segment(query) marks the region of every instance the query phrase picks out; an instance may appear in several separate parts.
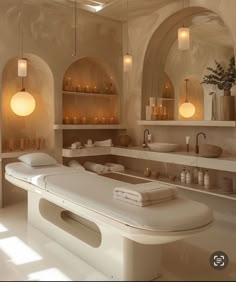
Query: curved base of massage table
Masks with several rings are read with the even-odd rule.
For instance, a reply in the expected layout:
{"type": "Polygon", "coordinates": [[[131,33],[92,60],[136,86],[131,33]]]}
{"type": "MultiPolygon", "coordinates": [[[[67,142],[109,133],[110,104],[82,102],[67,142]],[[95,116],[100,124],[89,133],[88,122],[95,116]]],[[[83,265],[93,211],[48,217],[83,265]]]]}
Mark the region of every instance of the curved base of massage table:
{"type": "Polygon", "coordinates": [[[33,185],[17,179],[6,174],[6,179],[13,184],[28,191],[28,221],[34,226],[80,257],[92,266],[114,280],[133,281],[150,281],[160,277],[161,251],[161,244],[167,243],[186,238],[209,228],[212,224],[196,229],[178,232],[162,232],[140,229],[129,226],[92,210],[74,203],[33,185]]]}

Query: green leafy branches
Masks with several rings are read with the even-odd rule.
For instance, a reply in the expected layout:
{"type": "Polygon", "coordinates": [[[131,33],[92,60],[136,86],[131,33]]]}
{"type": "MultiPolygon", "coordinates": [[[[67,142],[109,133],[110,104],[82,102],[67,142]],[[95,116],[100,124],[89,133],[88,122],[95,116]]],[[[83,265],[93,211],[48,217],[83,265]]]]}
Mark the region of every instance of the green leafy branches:
{"type": "Polygon", "coordinates": [[[215,65],[216,65],[215,69],[214,69],[210,67],[206,68],[212,73],[204,76],[203,79],[202,83],[216,85],[220,90],[224,90],[229,91],[232,87],[232,86],[236,84],[236,75],[235,60],[234,56],[230,58],[229,64],[227,69],[224,68],[219,62],[215,61],[215,65]]]}

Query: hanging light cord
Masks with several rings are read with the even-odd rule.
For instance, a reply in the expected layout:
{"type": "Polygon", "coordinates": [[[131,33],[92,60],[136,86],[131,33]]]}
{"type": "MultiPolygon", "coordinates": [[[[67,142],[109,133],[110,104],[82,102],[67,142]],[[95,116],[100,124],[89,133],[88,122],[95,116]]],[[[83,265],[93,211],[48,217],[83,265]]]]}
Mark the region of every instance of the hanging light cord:
{"type": "Polygon", "coordinates": [[[77,0],[75,0],[74,3],[74,23],[75,27],[74,34],[74,52],[73,56],[77,56],[77,0]]]}
{"type": "Polygon", "coordinates": [[[189,79],[185,79],[186,85],[185,89],[186,95],[185,103],[188,103],[188,99],[187,95],[188,87],[187,88],[188,84],[187,86],[189,79]]]}
{"type": "Polygon", "coordinates": [[[129,54],[129,47],[128,43],[129,39],[128,40],[128,35],[129,23],[128,25],[129,19],[129,5],[128,0],[126,2],[127,16],[127,35],[126,33],[127,39],[127,54],[129,54]]]}
{"type": "MultiPolygon", "coordinates": [[[[21,33],[20,31],[21,35],[21,57],[23,60],[24,54],[24,39],[23,24],[23,2],[22,0],[21,11],[21,25],[20,23],[21,33]]],[[[21,78],[21,91],[25,91],[24,83],[24,79],[22,76],[21,78]]]]}

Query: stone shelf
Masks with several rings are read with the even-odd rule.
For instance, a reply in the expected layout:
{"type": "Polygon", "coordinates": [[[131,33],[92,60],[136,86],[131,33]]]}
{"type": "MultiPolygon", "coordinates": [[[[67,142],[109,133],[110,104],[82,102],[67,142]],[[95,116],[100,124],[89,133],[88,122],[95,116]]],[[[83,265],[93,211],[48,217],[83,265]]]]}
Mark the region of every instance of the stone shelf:
{"type": "Polygon", "coordinates": [[[118,130],[124,130],[127,128],[123,125],[119,124],[54,124],[53,128],[55,129],[53,130],[97,130],[101,129],[118,130]]]}
{"type": "Polygon", "coordinates": [[[52,150],[29,150],[27,151],[19,151],[9,152],[5,152],[0,154],[0,159],[2,159],[17,158],[23,155],[29,154],[32,153],[36,153],[40,152],[41,154],[41,152],[50,154],[51,152],[52,154],[52,150]]]}
{"type": "Polygon", "coordinates": [[[203,121],[186,121],[168,120],[160,120],[154,121],[140,120],[139,122],[138,120],[138,125],[147,126],[190,126],[209,127],[236,127],[236,121],[203,121]]]}
{"type": "Polygon", "coordinates": [[[201,168],[218,170],[232,172],[236,172],[236,157],[230,156],[223,156],[219,158],[208,158],[200,157],[192,153],[179,152],[167,153],[155,152],[148,149],[144,149],[140,147],[120,148],[122,147],[112,147],[111,150],[111,154],[114,155],[133,158],[140,159],[150,160],[160,162],[176,164],[187,166],[197,167],[201,168]]]}
{"type": "Polygon", "coordinates": [[[94,147],[90,148],[84,148],[72,150],[73,149],[63,149],[62,152],[62,156],[68,158],[85,157],[91,156],[95,156],[110,155],[111,151],[111,147],[94,147]]]}
{"type": "Polygon", "coordinates": [[[225,194],[215,187],[211,187],[213,188],[209,190],[207,190],[203,187],[196,184],[189,184],[191,185],[184,184],[179,181],[171,181],[167,178],[165,178],[161,177],[157,179],[143,176],[141,172],[136,171],[132,170],[127,170],[124,172],[116,172],[114,173],[118,174],[135,177],[141,179],[147,180],[160,183],[168,184],[175,187],[179,188],[196,192],[199,192],[205,194],[219,197],[236,201],[236,192],[229,194],[225,194]]]}
{"type": "Polygon", "coordinates": [[[67,158],[78,157],[90,156],[109,155],[120,156],[139,159],[150,160],[160,162],[169,163],[186,166],[198,167],[208,169],[220,170],[221,171],[236,172],[236,157],[231,157],[209,158],[199,157],[192,153],[177,152],[173,153],[164,153],[151,151],[148,149],[144,149],[140,147],[130,147],[126,148],[122,147],[95,147],[93,148],[86,148],[75,150],[67,149],[63,149],[63,157],[69,157],[67,158]]]}
{"type": "Polygon", "coordinates": [[[80,92],[66,91],[61,92],[66,95],[72,95],[83,96],[87,97],[85,96],[91,97],[89,96],[104,97],[114,97],[114,96],[118,97],[118,95],[113,93],[96,93],[84,92],[80,92]]]}

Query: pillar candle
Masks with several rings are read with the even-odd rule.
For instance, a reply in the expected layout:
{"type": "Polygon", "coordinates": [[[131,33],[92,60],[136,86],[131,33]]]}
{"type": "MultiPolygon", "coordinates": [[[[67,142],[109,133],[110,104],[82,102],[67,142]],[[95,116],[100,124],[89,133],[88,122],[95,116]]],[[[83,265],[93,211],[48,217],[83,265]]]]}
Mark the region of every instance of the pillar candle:
{"type": "Polygon", "coordinates": [[[146,120],[151,120],[151,116],[153,112],[153,107],[151,106],[146,106],[146,120]]]}
{"type": "Polygon", "coordinates": [[[156,105],[156,98],[154,97],[150,97],[149,100],[149,105],[151,106],[156,105]]]}
{"type": "Polygon", "coordinates": [[[25,147],[25,139],[24,138],[20,138],[20,150],[23,151],[24,151],[25,147]]]}

